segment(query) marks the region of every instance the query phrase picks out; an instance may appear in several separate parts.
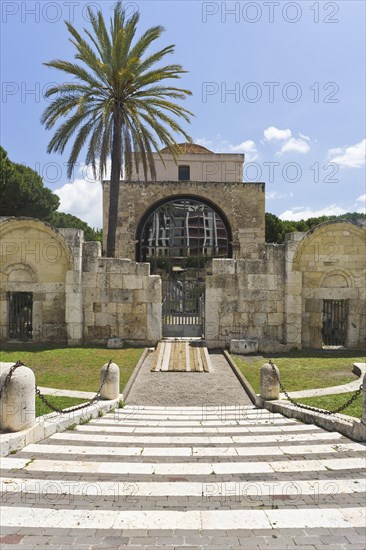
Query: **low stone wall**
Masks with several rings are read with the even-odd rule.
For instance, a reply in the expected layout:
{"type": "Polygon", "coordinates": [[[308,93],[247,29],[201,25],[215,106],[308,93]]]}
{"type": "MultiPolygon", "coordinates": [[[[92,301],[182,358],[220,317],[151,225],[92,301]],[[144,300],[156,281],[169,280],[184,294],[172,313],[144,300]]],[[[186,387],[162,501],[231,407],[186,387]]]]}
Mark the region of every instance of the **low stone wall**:
{"type": "Polygon", "coordinates": [[[161,277],[150,275],[150,263],[141,264],[127,259],[116,259],[102,258],[100,243],[91,242],[84,244],[83,257],[83,302],[84,324],[84,343],[91,343],[106,344],[108,339],[115,337],[141,345],[155,345],[161,338],[161,277]]]}
{"type": "Polygon", "coordinates": [[[229,347],[231,340],[258,340],[258,351],[281,351],[287,349],[284,340],[284,246],[268,245],[263,250],[262,259],[255,260],[214,259],[212,263],[212,275],[207,276],[206,283],[206,303],[205,336],[208,347],[229,347]]]}

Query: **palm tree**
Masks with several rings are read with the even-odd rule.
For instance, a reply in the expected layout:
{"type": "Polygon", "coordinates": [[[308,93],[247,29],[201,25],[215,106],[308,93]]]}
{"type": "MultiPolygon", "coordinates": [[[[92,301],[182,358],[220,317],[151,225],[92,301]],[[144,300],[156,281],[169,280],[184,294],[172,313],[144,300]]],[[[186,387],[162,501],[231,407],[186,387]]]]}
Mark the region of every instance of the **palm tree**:
{"type": "Polygon", "coordinates": [[[62,118],[67,117],[56,130],[48,146],[48,152],[62,152],[75,133],[75,137],[67,165],[69,179],[80,153],[87,141],[86,163],[92,166],[95,178],[102,178],[106,175],[107,161],[111,156],[109,219],[106,255],[111,257],[115,256],[120,177],[131,178],[133,165],[138,173],[141,164],[146,181],[149,174],[152,180],[157,179],[152,151],[158,151],[163,143],[175,158],[180,153],[172,133],[182,134],[187,140],[192,140],[179,124],[179,118],[189,122],[191,113],[174,100],[184,100],[191,91],[167,85],[162,81],[180,78],[186,71],[178,64],[157,66],[166,55],[174,52],[174,44],[148,54],[148,49],[161,35],[164,30],[161,26],[152,27],[135,40],[139,16],[137,12],[128,18],[120,1],[115,5],[108,32],[101,10],[94,14],[92,10],[88,9],[92,30],[83,29],[90,42],[79,34],[70,22],[66,22],[71,42],[76,48],[75,63],[59,60],[50,61],[44,65],[60,70],[75,78],[73,82],[60,84],[48,89],[45,95],[53,100],[43,113],[41,120],[47,129],[53,128],[62,118]]]}

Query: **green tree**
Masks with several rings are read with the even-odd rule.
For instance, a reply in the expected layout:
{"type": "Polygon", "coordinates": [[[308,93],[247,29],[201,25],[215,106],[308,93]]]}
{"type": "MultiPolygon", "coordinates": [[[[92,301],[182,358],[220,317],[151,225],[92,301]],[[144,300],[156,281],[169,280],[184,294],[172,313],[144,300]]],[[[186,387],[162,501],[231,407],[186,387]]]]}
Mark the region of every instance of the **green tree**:
{"type": "Polygon", "coordinates": [[[98,229],[91,228],[88,224],[77,217],[70,214],[66,214],[61,212],[54,212],[47,220],[50,224],[57,228],[74,228],[83,230],[84,234],[85,241],[98,241],[102,242],[102,230],[98,229]]]}
{"type": "Polygon", "coordinates": [[[12,162],[8,157],[7,153],[0,145],[0,216],[30,217],[39,219],[47,222],[57,228],[76,228],[84,231],[85,240],[89,241],[102,240],[102,231],[93,229],[85,222],[75,216],[56,211],[59,206],[60,201],[58,196],[49,189],[44,186],[42,179],[37,172],[26,166],[12,162]]]}
{"type": "Polygon", "coordinates": [[[266,242],[273,243],[283,243],[287,234],[295,231],[306,232],[315,227],[323,223],[331,221],[340,221],[344,219],[356,221],[366,219],[366,215],[362,213],[355,212],[351,213],[348,213],[337,216],[336,215],[330,216],[323,216],[315,218],[309,218],[305,220],[294,221],[282,220],[273,214],[267,213],[265,215],[265,236],[266,242]]]}
{"type": "Polygon", "coordinates": [[[59,207],[59,197],[53,193],[50,189],[44,187],[42,179],[37,172],[26,166],[12,162],[8,157],[6,152],[0,145],[0,216],[26,216],[44,219],[51,215],[59,207]]]}
{"type": "Polygon", "coordinates": [[[174,51],[174,44],[151,53],[146,52],[161,35],[164,29],[160,26],[152,27],[135,40],[139,18],[138,12],[128,18],[120,1],[115,5],[108,32],[101,10],[95,14],[89,7],[88,12],[92,30],[84,29],[86,39],[67,21],[66,26],[71,36],[70,41],[76,49],[75,59],[82,64],[59,60],[51,61],[45,65],[62,71],[75,80],[70,83],[60,84],[48,89],[46,96],[54,99],[44,112],[41,121],[50,130],[65,117],[50,141],[47,152],[62,152],[75,134],[68,162],[69,177],[83,147],[87,144],[86,163],[92,166],[95,177],[103,178],[106,173],[107,158],[111,157],[110,197],[109,206],[109,226],[107,238],[107,256],[115,256],[116,234],[119,195],[119,183],[123,173],[128,180],[131,176],[134,158],[137,171],[141,163],[146,180],[149,172],[152,180],[156,178],[154,162],[152,152],[164,144],[176,159],[178,152],[173,134],[182,134],[188,141],[192,140],[178,123],[181,118],[189,123],[191,113],[174,100],[184,100],[191,91],[167,85],[166,80],[181,78],[184,71],[181,65],[171,64],[160,66],[160,61],[174,51]]]}

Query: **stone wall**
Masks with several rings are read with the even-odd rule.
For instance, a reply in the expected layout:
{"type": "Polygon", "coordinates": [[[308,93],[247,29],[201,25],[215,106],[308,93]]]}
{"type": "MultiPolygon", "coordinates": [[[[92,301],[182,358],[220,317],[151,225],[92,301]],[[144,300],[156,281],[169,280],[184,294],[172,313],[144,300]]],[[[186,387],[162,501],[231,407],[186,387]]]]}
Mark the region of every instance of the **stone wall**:
{"type": "Polygon", "coordinates": [[[237,260],[231,259],[227,260],[213,259],[212,275],[207,277],[206,296],[206,317],[205,322],[206,338],[209,347],[227,347],[232,339],[258,339],[260,351],[284,349],[284,246],[266,245],[261,258],[256,260],[246,259],[237,260]]]}
{"type": "Polygon", "coordinates": [[[150,276],[150,264],[137,263],[128,259],[110,259],[101,257],[101,248],[100,243],[90,242],[84,244],[83,257],[83,300],[84,322],[84,342],[105,344],[109,338],[116,337],[142,345],[154,345],[161,339],[161,280],[159,276],[150,276]]]}
{"type": "MultiPolygon", "coordinates": [[[[120,181],[120,190],[119,211],[117,227],[117,245],[116,256],[128,258],[132,260],[136,260],[136,249],[139,226],[145,215],[159,205],[163,201],[181,197],[189,197],[205,201],[213,205],[227,220],[231,228],[233,241],[232,240],[233,258],[246,258],[249,254],[254,257],[258,257],[263,246],[265,235],[265,220],[264,203],[265,199],[264,184],[260,183],[186,181],[132,182],[120,181]]],[[[103,221],[104,247],[105,249],[108,226],[109,182],[103,182],[103,221]]]]}
{"type": "Polygon", "coordinates": [[[1,341],[6,341],[8,337],[8,323],[9,319],[8,304],[9,293],[16,292],[33,292],[33,342],[68,342],[68,327],[66,319],[66,288],[69,276],[73,271],[75,259],[71,249],[59,231],[47,224],[30,218],[2,218],[0,225],[0,252],[1,278],[0,307],[1,329],[0,337],[1,341]]]}
{"type": "MultiPolygon", "coordinates": [[[[354,222],[346,221],[344,222],[327,223],[317,227],[306,235],[298,234],[302,237],[298,245],[292,264],[288,264],[288,277],[295,277],[301,282],[301,286],[297,285],[297,298],[293,297],[295,313],[300,321],[298,333],[298,343],[303,347],[321,348],[322,337],[323,309],[323,300],[348,300],[349,311],[346,343],[347,347],[364,347],[366,342],[365,317],[366,282],[365,278],[366,268],[366,227],[354,222]]],[[[291,292],[288,291],[288,300],[291,292]]]]}
{"type": "Polygon", "coordinates": [[[8,324],[9,316],[9,294],[17,292],[32,293],[33,302],[32,325],[34,343],[66,343],[70,345],[80,345],[84,343],[95,343],[106,344],[109,337],[114,336],[140,344],[155,344],[161,337],[161,277],[150,276],[150,264],[136,264],[130,260],[101,258],[101,243],[84,241],[83,231],[75,229],[56,229],[41,221],[29,218],[2,218],[0,222],[0,252],[1,268],[0,317],[1,321],[0,342],[11,341],[8,324]]]}
{"type": "Polygon", "coordinates": [[[229,345],[231,340],[257,339],[260,351],[277,351],[295,348],[322,348],[323,300],[348,300],[349,309],[346,347],[365,347],[366,337],[365,320],[366,227],[352,221],[324,223],[308,233],[293,233],[287,236],[285,245],[264,245],[261,258],[213,260],[212,276],[207,276],[206,299],[206,338],[210,347],[224,347],[229,345]]]}

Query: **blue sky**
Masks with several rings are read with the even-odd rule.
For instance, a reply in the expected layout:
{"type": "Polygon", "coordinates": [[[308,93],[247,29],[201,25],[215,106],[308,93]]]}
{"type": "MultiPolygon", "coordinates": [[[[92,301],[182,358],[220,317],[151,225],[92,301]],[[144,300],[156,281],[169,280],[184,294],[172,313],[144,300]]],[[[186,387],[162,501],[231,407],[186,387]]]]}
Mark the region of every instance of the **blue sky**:
{"type": "MultiPolygon", "coordinates": [[[[265,181],[267,195],[266,210],[287,219],[298,219],[315,215],[338,214],[348,211],[363,211],[365,202],[365,1],[274,1],[234,2],[164,1],[147,0],[140,2],[125,2],[126,9],[141,11],[140,30],[160,23],[166,30],[159,42],[161,47],[171,43],[177,45],[173,59],[189,71],[179,83],[194,92],[185,105],[196,115],[188,129],[194,140],[217,152],[237,152],[246,154],[245,181],[265,181]]],[[[45,185],[56,191],[61,198],[61,210],[77,215],[94,226],[101,226],[101,185],[90,182],[91,176],[80,156],[80,167],[70,182],[66,175],[67,150],[63,155],[48,155],[46,151],[51,134],[40,125],[40,116],[47,104],[42,92],[50,83],[63,81],[57,71],[44,67],[41,63],[57,58],[72,60],[74,47],[68,42],[64,19],[71,20],[78,29],[88,25],[86,5],[98,7],[107,15],[111,13],[113,2],[99,0],[94,2],[62,1],[3,1],[1,5],[1,50],[2,102],[1,143],[12,160],[35,168],[43,177],[45,185]]]]}

